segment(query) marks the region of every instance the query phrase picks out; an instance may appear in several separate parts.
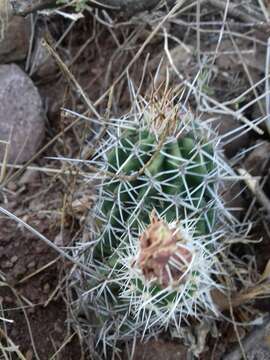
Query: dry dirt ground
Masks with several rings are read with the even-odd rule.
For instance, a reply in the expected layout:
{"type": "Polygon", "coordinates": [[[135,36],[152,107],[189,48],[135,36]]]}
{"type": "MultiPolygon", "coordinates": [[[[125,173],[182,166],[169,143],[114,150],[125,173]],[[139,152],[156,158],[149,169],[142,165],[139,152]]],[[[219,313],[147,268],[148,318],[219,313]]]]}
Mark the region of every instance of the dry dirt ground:
{"type": "MultiPolygon", "coordinates": [[[[205,93],[219,101],[225,101],[236,97],[264,77],[267,38],[270,32],[270,28],[259,24],[250,24],[244,15],[229,13],[225,27],[222,23],[224,12],[221,8],[204,7],[201,11],[201,39],[198,45],[198,29],[196,23],[196,9],[192,8],[169,21],[145,47],[144,42],[164,16],[159,13],[139,16],[131,21],[121,18],[112,20],[116,27],[110,27],[108,18],[101,13],[87,14],[70,29],[68,20],[60,16],[42,17],[38,18],[35,35],[45,31],[53,45],[61,38],[57,51],[89,98],[95,102],[122,72],[143,46],[142,55],[129,70],[129,75],[138,83],[138,74],[145,74],[141,92],[145,92],[161,58],[164,54],[164,33],[170,32],[169,47],[173,48],[177,42],[199,50],[202,56],[213,56],[217,48],[221,29],[223,33],[218,49],[219,56],[209,78],[203,86],[205,93]],[[242,52],[246,55],[243,63],[242,52]]],[[[67,246],[80,237],[83,230],[84,219],[91,204],[91,190],[84,185],[84,179],[77,174],[78,169],[69,163],[48,158],[56,156],[77,159],[82,157],[82,151],[88,142],[89,124],[81,122],[69,130],[65,131],[73,120],[60,110],[61,105],[81,113],[88,110],[74,82],[55,61],[39,65],[39,70],[32,77],[42,96],[47,109],[46,139],[43,144],[45,149],[31,164],[33,170],[26,170],[21,173],[9,170],[6,176],[1,200],[1,205],[33,227],[58,246],[67,246]]],[[[3,347],[16,345],[26,359],[89,359],[89,353],[84,352],[81,340],[69,322],[68,306],[65,302],[65,275],[71,265],[35,235],[5,216],[0,215],[0,318],[8,319],[0,334],[0,341],[3,347]]],[[[253,233],[256,238],[264,237],[262,241],[256,248],[251,246],[236,248],[236,252],[255,256],[260,273],[269,259],[270,241],[268,225],[269,217],[263,207],[246,188],[246,184],[242,183],[245,211],[249,211],[255,224],[253,233]]],[[[221,324],[219,330],[223,334],[221,342],[209,337],[202,359],[221,359],[223,353],[238,343],[233,326],[221,324]]],[[[138,349],[137,359],[172,359],[180,351],[178,359],[186,357],[185,349],[179,345],[161,343],[138,349]]],[[[200,67],[195,50],[189,57],[181,46],[175,57],[180,72],[188,79],[192,79],[200,67]]],[[[118,83],[111,112],[115,115],[127,109],[129,102],[126,76],[118,83]]],[[[262,136],[252,132],[242,143],[238,141],[233,148],[226,149],[228,157],[240,148],[247,148],[259,140],[270,141],[267,132],[262,136]]],[[[260,86],[230,107],[234,112],[260,95],[265,90],[260,86]]],[[[265,195],[270,196],[269,157],[265,156],[265,166],[253,174],[263,176],[265,195]]],[[[258,119],[260,110],[257,100],[243,114],[252,121],[258,119]]],[[[261,300],[253,310],[254,314],[259,309],[269,310],[268,300],[261,300]]],[[[103,114],[108,98],[97,103],[96,109],[103,114]]],[[[17,359],[19,354],[13,351],[11,358],[17,359]]],[[[240,336],[245,335],[245,330],[240,328],[240,336]]],[[[196,103],[196,98],[192,98],[191,107],[196,103]]],[[[262,162],[261,157],[252,162],[262,162]]],[[[241,320],[243,313],[236,314],[241,320]]]]}

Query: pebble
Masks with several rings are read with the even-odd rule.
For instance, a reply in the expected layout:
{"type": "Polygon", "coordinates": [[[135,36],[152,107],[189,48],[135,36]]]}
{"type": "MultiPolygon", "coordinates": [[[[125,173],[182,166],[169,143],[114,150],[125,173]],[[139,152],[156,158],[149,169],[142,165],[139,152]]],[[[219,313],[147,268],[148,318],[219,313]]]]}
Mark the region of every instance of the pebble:
{"type": "MultiPolygon", "coordinates": [[[[38,91],[29,77],[15,64],[9,65],[0,65],[0,141],[10,142],[8,149],[8,162],[20,164],[26,162],[36,153],[42,142],[45,132],[45,114],[42,107],[42,101],[38,91]]],[[[6,145],[0,142],[0,161],[2,161],[5,153],[6,145]]]]}
{"type": "Polygon", "coordinates": [[[35,261],[31,261],[27,266],[28,270],[29,269],[35,268],[36,264],[36,262],[35,261]]]}
{"type": "Polygon", "coordinates": [[[26,360],[32,360],[34,357],[33,351],[29,349],[29,351],[28,349],[25,355],[26,360]]]}
{"type": "Polygon", "coordinates": [[[50,292],[50,285],[51,284],[47,283],[43,286],[43,291],[46,295],[47,294],[50,292]]]}
{"type": "Polygon", "coordinates": [[[13,264],[16,262],[17,262],[18,258],[15,254],[10,260],[13,264]]]}
{"type": "Polygon", "coordinates": [[[34,77],[42,80],[43,78],[47,83],[49,78],[55,78],[59,69],[58,65],[56,63],[53,58],[48,52],[47,48],[43,44],[43,40],[45,37],[48,41],[53,43],[54,40],[51,35],[49,31],[46,30],[46,28],[41,27],[38,31],[39,34],[36,34],[36,44],[32,54],[30,73],[34,77]]]}

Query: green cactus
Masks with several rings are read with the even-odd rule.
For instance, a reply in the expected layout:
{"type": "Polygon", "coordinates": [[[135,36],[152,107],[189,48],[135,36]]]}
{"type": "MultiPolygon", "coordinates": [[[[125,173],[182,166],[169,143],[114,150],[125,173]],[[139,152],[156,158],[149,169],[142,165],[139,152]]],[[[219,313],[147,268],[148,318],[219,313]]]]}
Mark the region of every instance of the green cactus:
{"type": "Polygon", "coordinates": [[[224,176],[232,175],[230,168],[226,165],[219,153],[217,136],[205,125],[194,117],[187,111],[183,112],[178,103],[174,105],[173,101],[167,98],[147,103],[143,109],[112,122],[112,126],[107,129],[107,135],[100,144],[91,162],[97,169],[95,177],[99,178],[97,202],[91,214],[93,221],[91,242],[83,245],[83,251],[79,253],[80,259],[89,266],[89,273],[84,274],[84,280],[78,291],[78,302],[85,311],[94,311],[97,325],[97,342],[103,341],[103,346],[114,346],[117,341],[140,336],[144,338],[168,329],[179,331],[184,322],[191,317],[200,318],[208,313],[212,316],[217,312],[211,297],[211,290],[222,287],[216,277],[221,270],[219,255],[226,245],[225,233],[233,224],[233,219],[224,207],[219,195],[219,187],[224,176]]]}

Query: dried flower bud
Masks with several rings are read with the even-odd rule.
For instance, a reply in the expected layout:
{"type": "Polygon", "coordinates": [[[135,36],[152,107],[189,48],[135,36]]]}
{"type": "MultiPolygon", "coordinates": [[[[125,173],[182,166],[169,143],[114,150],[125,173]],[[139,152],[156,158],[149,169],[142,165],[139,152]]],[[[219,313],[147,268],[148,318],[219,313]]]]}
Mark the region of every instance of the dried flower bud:
{"type": "Polygon", "coordinates": [[[192,260],[192,253],[185,245],[185,239],[180,230],[175,226],[170,227],[165,221],[159,220],[153,213],[151,217],[151,222],[147,229],[143,233],[140,238],[140,251],[138,263],[144,275],[147,280],[156,280],[163,287],[174,286],[185,281],[185,275],[189,265],[192,260]]]}

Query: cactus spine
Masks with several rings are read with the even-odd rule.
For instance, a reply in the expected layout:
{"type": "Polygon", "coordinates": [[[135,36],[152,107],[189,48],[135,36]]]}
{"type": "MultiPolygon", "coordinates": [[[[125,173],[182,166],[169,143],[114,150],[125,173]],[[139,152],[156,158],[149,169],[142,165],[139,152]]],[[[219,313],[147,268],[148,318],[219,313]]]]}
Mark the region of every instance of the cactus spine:
{"type": "Polygon", "coordinates": [[[224,207],[219,195],[219,188],[223,178],[233,174],[219,154],[217,136],[199,120],[195,119],[190,112],[182,110],[179,103],[166,94],[162,99],[152,100],[148,103],[143,99],[143,106],[119,120],[113,121],[90,163],[98,169],[95,176],[99,178],[97,202],[91,214],[93,221],[91,232],[91,242],[82,245],[83,251],[79,252],[80,259],[89,266],[89,273],[85,273],[78,292],[78,304],[86,311],[94,310],[97,327],[97,342],[103,341],[104,349],[108,346],[114,346],[117,341],[137,337],[148,337],[159,332],[170,329],[178,331],[192,317],[199,319],[208,315],[216,316],[216,309],[211,297],[211,290],[223,288],[219,281],[219,274],[223,272],[219,256],[226,246],[226,235],[234,225],[233,219],[224,207]]]}

